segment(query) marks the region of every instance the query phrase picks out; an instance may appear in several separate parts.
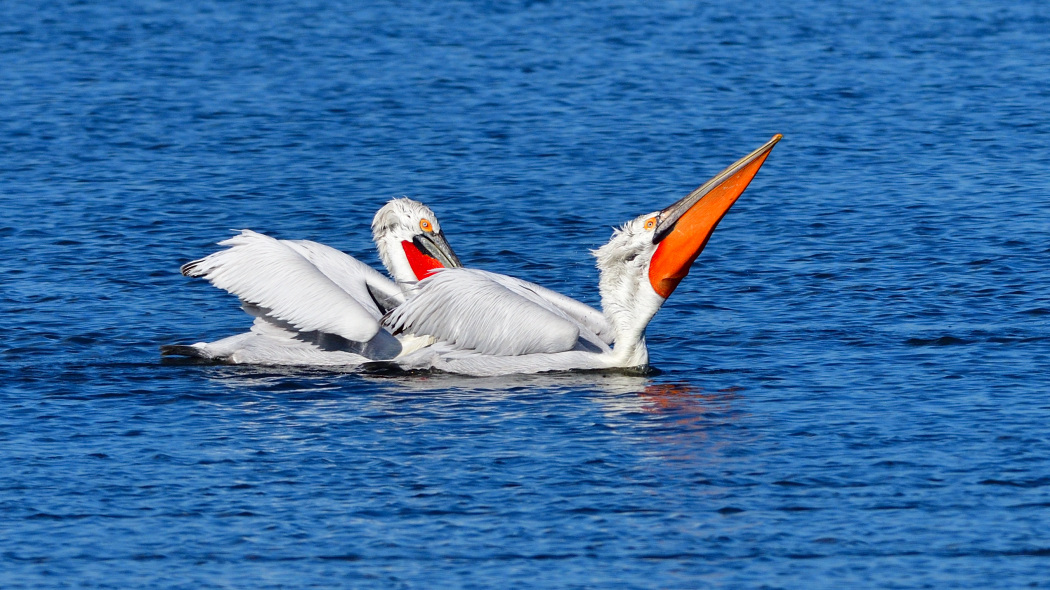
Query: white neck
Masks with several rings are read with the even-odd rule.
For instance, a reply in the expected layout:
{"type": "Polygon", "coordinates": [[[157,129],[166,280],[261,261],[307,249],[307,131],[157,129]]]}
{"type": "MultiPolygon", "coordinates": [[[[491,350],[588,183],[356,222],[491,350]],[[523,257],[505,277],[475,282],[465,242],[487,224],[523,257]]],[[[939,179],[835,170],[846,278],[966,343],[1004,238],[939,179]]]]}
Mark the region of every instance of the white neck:
{"type": "Polygon", "coordinates": [[[648,354],[644,336],[646,327],[665,300],[651,288],[648,279],[648,262],[639,257],[633,260],[616,264],[603,264],[603,260],[599,261],[600,276],[599,287],[602,299],[602,310],[612,327],[615,336],[612,357],[613,366],[626,367],[642,366],[648,364],[648,354]]]}
{"type": "Polygon", "coordinates": [[[400,240],[393,236],[391,232],[386,232],[374,237],[380,259],[388,273],[404,292],[411,288],[417,281],[416,275],[411,267],[400,240]]]}

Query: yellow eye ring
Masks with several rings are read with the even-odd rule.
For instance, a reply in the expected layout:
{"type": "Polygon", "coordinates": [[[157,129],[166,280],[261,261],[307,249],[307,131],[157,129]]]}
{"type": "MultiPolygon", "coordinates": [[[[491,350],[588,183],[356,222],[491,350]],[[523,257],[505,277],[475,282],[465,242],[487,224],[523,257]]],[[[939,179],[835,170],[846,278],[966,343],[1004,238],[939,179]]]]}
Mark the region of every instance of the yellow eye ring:
{"type": "Polygon", "coordinates": [[[656,217],[652,217],[645,221],[644,229],[651,231],[655,229],[657,221],[656,217]]]}
{"type": "Polygon", "coordinates": [[[419,223],[420,228],[425,232],[433,232],[433,228],[431,223],[426,219],[421,219],[419,223]]]}

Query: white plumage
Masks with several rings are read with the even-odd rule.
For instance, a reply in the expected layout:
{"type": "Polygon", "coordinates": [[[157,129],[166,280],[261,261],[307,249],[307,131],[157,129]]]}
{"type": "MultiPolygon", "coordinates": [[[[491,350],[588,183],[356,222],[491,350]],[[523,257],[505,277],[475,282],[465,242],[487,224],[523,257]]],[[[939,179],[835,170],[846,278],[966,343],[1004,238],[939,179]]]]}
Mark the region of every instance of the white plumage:
{"type": "Polygon", "coordinates": [[[183,266],[184,274],[202,277],[243,299],[245,310],[257,317],[250,332],[208,344],[168,348],[168,352],[247,363],[356,366],[368,361],[387,362],[404,369],[431,369],[481,376],[579,369],[642,368],[649,364],[644,330],[685,275],[717,225],[754,176],[777,141],[778,135],[670,207],[629,221],[595,252],[600,272],[601,311],[527,281],[474,269],[464,269],[446,243],[432,211],[408,198],[391,201],[376,214],[372,227],[380,256],[396,284],[351,257],[316,242],[276,240],[249,230],[221,243],[229,248],[183,266]]]}
{"type": "Polygon", "coordinates": [[[373,223],[374,237],[394,281],[345,253],[317,242],[301,240],[278,240],[248,229],[218,244],[228,248],[182,266],[183,275],[202,278],[240,298],[245,311],[256,318],[249,332],[209,343],[164,346],[161,353],[201,357],[236,363],[355,366],[371,360],[388,359],[431,343],[433,338],[408,336],[395,339],[379,322],[385,312],[404,302],[404,292],[412,288],[419,279],[407,257],[406,248],[420,248],[412,241],[421,234],[428,234],[417,242],[435,257],[459,263],[445,241],[433,211],[411,199],[395,199],[379,210],[373,223]]]}
{"type": "MultiPolygon", "coordinates": [[[[573,349],[586,328],[536,293],[521,285],[498,280],[499,276],[478,269],[444,269],[421,282],[416,295],[390,313],[383,321],[395,335],[404,332],[429,335],[460,349],[467,349],[481,354],[507,356],[559,352],[573,349]]],[[[590,333],[589,339],[593,341],[598,338],[590,333]]]]}
{"type": "MultiPolygon", "coordinates": [[[[644,230],[645,215],[615,232],[613,238],[598,251],[604,314],[600,327],[614,344],[612,348],[583,323],[552,303],[547,290],[541,295],[532,284],[506,276],[473,269],[447,269],[421,282],[407,300],[382,320],[395,334],[402,331],[434,337],[435,344],[391,360],[403,369],[432,369],[478,376],[563,370],[643,367],[649,361],[644,340],[645,327],[664,301],[650,286],[645,272],[656,245],[652,241],[652,230],[644,230]],[[624,253],[619,256],[608,255],[611,250],[624,253]]],[[[567,306],[578,311],[592,308],[563,296],[557,297],[577,304],[567,306]]]]}
{"type": "Polygon", "coordinates": [[[244,302],[264,309],[266,316],[285,322],[300,331],[317,331],[337,335],[352,341],[363,342],[372,339],[381,329],[378,319],[379,310],[368,295],[365,285],[370,279],[377,283],[390,281],[348,255],[334,256],[328,247],[316,243],[280,241],[250,230],[242,230],[241,234],[218,243],[229,248],[182,266],[185,276],[205,278],[217,287],[237,296],[244,302]],[[322,268],[338,279],[342,285],[336,283],[322,268]],[[312,256],[312,262],[304,254],[312,256]]]}

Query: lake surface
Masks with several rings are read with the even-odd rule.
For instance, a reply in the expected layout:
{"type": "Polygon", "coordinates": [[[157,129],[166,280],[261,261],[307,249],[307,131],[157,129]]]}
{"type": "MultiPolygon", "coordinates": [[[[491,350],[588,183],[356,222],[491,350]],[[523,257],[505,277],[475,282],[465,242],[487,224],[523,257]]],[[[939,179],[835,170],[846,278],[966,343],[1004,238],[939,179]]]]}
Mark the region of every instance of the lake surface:
{"type": "Polygon", "coordinates": [[[601,2],[7,2],[0,7],[0,379],[0,586],[5,588],[594,587],[651,588],[1046,587],[1050,575],[1050,7],[1039,1],[823,2],[726,4],[601,2]],[[432,206],[464,264],[525,277],[597,305],[596,272],[589,251],[606,242],[614,225],[671,203],[778,132],[785,137],[647,332],[654,375],[567,374],[480,380],[437,374],[402,376],[161,362],[158,345],[216,339],[245,330],[250,322],[231,295],[179,274],[178,265],[211,252],[235,229],[250,228],[282,238],[319,240],[378,266],[368,230],[372,214],[389,198],[409,195],[432,206]]]}

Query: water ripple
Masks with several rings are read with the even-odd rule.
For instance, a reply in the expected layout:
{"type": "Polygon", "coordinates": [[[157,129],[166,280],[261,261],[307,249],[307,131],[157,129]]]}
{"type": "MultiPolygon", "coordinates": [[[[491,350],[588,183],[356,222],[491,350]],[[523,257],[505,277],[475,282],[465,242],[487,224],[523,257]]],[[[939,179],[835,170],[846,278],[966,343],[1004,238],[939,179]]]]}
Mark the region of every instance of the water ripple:
{"type": "Polygon", "coordinates": [[[4,115],[0,116],[0,327],[0,503],[9,524],[0,540],[0,587],[281,587],[309,586],[624,587],[1019,587],[1043,584],[1050,496],[1047,378],[1050,296],[1047,291],[1048,137],[1047,14],[1037,2],[757,4],[745,13],[722,5],[582,3],[314,3],[292,0],[257,4],[13,3],[0,26],[4,115]],[[376,265],[367,221],[388,198],[411,195],[434,206],[454,248],[466,264],[527,277],[597,306],[596,271],[588,251],[607,241],[612,226],[668,204],[777,131],[786,136],[646,334],[655,370],[643,375],[594,373],[478,378],[435,374],[325,371],[159,361],[158,344],[219,338],[247,329],[248,319],[227,294],[179,275],[178,265],[207,253],[235,227],[322,241],[376,265]]]}

